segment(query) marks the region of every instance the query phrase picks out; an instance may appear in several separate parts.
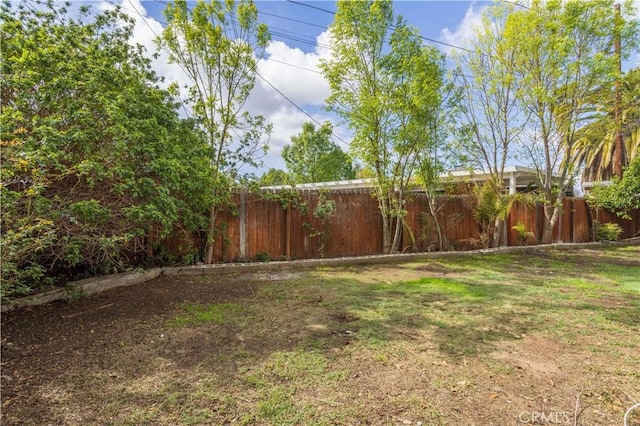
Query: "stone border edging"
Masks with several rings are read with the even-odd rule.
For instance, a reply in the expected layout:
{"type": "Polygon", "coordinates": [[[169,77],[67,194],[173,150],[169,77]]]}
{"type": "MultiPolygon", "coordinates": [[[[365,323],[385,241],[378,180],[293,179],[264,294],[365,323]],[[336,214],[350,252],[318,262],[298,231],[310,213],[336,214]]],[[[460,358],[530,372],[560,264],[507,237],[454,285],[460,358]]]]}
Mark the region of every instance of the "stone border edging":
{"type": "Polygon", "coordinates": [[[86,279],[69,283],[66,288],[58,289],[19,299],[10,304],[1,306],[0,312],[6,312],[26,306],[35,306],[57,300],[73,298],[76,294],[89,295],[122,286],[128,286],[146,282],[160,275],[175,276],[215,275],[292,270],[293,269],[304,269],[322,266],[331,266],[399,263],[424,259],[448,258],[475,255],[482,255],[520,253],[524,253],[536,250],[570,250],[616,246],[633,246],[640,245],[640,236],[620,241],[613,242],[557,243],[541,245],[499,247],[497,248],[463,251],[432,252],[362,256],[352,257],[311,259],[288,261],[279,261],[259,263],[235,263],[176,267],[156,268],[141,272],[129,272],[86,279]]]}
{"type": "Polygon", "coordinates": [[[113,288],[138,284],[148,281],[162,274],[163,268],[154,268],[141,272],[127,272],[97,277],[89,278],[74,282],[68,283],[66,287],[49,291],[18,299],[9,304],[0,306],[0,312],[7,312],[19,308],[27,306],[34,306],[43,304],[58,300],[67,300],[80,295],[85,295],[97,293],[113,288]]]}
{"type": "Polygon", "coordinates": [[[258,272],[279,271],[312,267],[327,266],[375,264],[395,263],[426,259],[457,257],[472,255],[487,255],[499,253],[524,253],[535,250],[571,250],[612,246],[631,246],[640,245],[640,236],[622,241],[612,242],[564,243],[556,243],[544,245],[514,246],[475,250],[463,251],[431,252],[377,255],[333,258],[308,259],[289,261],[281,261],[258,263],[238,263],[203,265],[165,268],[163,274],[171,276],[184,276],[230,274],[246,272],[258,272]]]}

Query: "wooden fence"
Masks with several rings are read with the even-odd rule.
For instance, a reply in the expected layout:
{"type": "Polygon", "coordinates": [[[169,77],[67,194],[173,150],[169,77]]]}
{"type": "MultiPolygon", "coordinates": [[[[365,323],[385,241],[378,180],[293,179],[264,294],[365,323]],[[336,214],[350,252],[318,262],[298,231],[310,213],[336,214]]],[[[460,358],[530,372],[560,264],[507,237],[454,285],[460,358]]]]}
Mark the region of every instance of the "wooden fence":
{"type": "MultiPolygon", "coordinates": [[[[305,259],[323,257],[341,257],[376,254],[382,253],[382,222],[377,202],[367,189],[331,191],[327,197],[335,202],[333,215],[324,222],[312,214],[318,204],[319,195],[317,191],[302,191],[299,205],[284,208],[280,202],[249,193],[237,194],[237,212],[223,212],[218,216],[215,256],[217,261],[255,260],[256,256],[273,259],[305,259]]],[[[593,212],[582,198],[564,198],[563,214],[554,229],[553,242],[587,242],[593,240],[593,222],[597,219],[600,223],[615,222],[623,227],[622,239],[632,237],[640,228],[640,212],[635,212],[631,220],[624,220],[609,212],[593,212]]],[[[447,250],[459,250],[481,248],[480,227],[473,216],[469,196],[450,196],[437,199],[438,218],[447,250]]],[[[406,205],[407,214],[401,242],[402,251],[429,251],[437,249],[435,228],[429,225],[427,198],[423,195],[415,195],[406,205]]],[[[507,245],[522,244],[512,227],[521,222],[532,235],[526,244],[535,244],[540,241],[544,219],[543,206],[527,206],[516,203],[505,223],[507,245]]],[[[203,236],[189,236],[177,233],[166,242],[166,250],[178,257],[193,250],[193,245],[202,244],[203,236]]]]}

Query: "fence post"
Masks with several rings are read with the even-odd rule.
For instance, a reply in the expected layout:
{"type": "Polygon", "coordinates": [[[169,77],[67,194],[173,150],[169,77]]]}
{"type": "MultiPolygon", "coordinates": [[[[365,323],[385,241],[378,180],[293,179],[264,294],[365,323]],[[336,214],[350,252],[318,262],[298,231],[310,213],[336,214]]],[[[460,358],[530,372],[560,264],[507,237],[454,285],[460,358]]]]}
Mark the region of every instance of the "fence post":
{"type": "Polygon", "coordinates": [[[286,209],[285,230],[285,255],[288,260],[291,256],[291,207],[289,202],[286,209]]]}
{"type": "Polygon", "coordinates": [[[243,189],[240,194],[239,225],[239,258],[246,258],[246,191],[243,189]]]}
{"type": "Polygon", "coordinates": [[[575,216],[575,199],[571,197],[570,206],[570,214],[569,221],[570,233],[569,237],[572,243],[575,243],[575,216]]]}

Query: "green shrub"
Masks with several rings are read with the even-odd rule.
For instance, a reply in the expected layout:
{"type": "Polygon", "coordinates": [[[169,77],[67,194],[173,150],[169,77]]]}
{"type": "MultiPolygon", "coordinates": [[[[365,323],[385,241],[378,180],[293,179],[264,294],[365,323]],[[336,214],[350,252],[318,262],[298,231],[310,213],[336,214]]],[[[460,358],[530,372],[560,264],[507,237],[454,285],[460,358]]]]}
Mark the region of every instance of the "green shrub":
{"type": "Polygon", "coordinates": [[[596,237],[597,241],[618,241],[623,231],[621,226],[615,223],[608,223],[600,224],[596,222],[596,237]]]}
{"type": "Polygon", "coordinates": [[[270,261],[270,257],[268,253],[266,252],[260,252],[256,254],[256,261],[259,262],[266,262],[270,261]]]}
{"type": "Polygon", "coordinates": [[[516,222],[518,223],[511,228],[516,232],[519,245],[526,245],[528,238],[533,235],[533,233],[529,231],[527,231],[526,226],[521,222],[516,222]]]}

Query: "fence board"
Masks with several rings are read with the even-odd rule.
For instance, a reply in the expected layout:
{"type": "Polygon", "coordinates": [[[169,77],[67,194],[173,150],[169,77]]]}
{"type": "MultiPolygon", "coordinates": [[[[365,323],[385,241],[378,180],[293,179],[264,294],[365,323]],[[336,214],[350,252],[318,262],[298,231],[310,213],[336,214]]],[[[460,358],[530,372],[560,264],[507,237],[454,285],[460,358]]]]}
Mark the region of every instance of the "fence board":
{"type": "Polygon", "coordinates": [[[579,243],[582,242],[588,242],[592,240],[591,221],[591,214],[589,208],[584,199],[578,198],[574,198],[572,208],[573,224],[572,222],[573,232],[573,242],[579,243]]]}
{"type": "Polygon", "coordinates": [[[630,238],[637,234],[640,230],[640,211],[632,212],[631,219],[624,219],[619,217],[615,214],[610,212],[601,210],[602,211],[592,211],[593,219],[602,224],[607,223],[616,223],[621,226],[623,231],[620,238],[630,238]]]}
{"type": "Polygon", "coordinates": [[[507,228],[507,243],[512,246],[519,245],[520,243],[517,232],[512,228],[520,223],[524,225],[525,230],[532,233],[532,236],[527,239],[526,244],[535,244],[541,238],[541,223],[539,223],[540,210],[538,205],[529,207],[522,203],[517,202],[512,205],[511,214],[506,218],[507,228]]]}
{"type": "MultiPolygon", "coordinates": [[[[258,194],[236,195],[237,211],[223,211],[218,214],[215,253],[215,261],[235,261],[243,258],[253,260],[259,252],[267,253],[271,259],[289,258],[300,259],[378,254],[382,252],[382,223],[377,202],[367,189],[332,191],[327,197],[335,202],[333,214],[325,223],[314,215],[320,194],[316,191],[300,192],[300,205],[291,205],[288,212],[279,201],[266,199],[258,194]],[[246,230],[243,244],[241,230],[243,222],[246,230]],[[322,235],[327,235],[322,249],[322,235]]],[[[631,220],[622,219],[609,212],[593,212],[582,198],[566,198],[564,202],[562,215],[554,230],[554,241],[585,242],[592,240],[592,220],[618,223],[623,229],[622,239],[632,237],[640,229],[640,211],[633,212],[631,220]]],[[[474,219],[469,195],[441,196],[436,201],[437,213],[444,239],[444,250],[480,249],[480,227],[474,219]]],[[[431,251],[437,249],[437,232],[425,219],[428,215],[428,200],[424,194],[414,194],[406,204],[406,226],[403,230],[400,250],[405,251],[431,251]]],[[[520,244],[513,226],[520,222],[533,234],[526,243],[533,244],[540,241],[544,217],[542,205],[529,206],[516,202],[506,220],[506,240],[508,245],[520,244]]],[[[164,248],[179,259],[204,245],[204,234],[190,236],[178,231],[164,241],[164,248]]]]}

